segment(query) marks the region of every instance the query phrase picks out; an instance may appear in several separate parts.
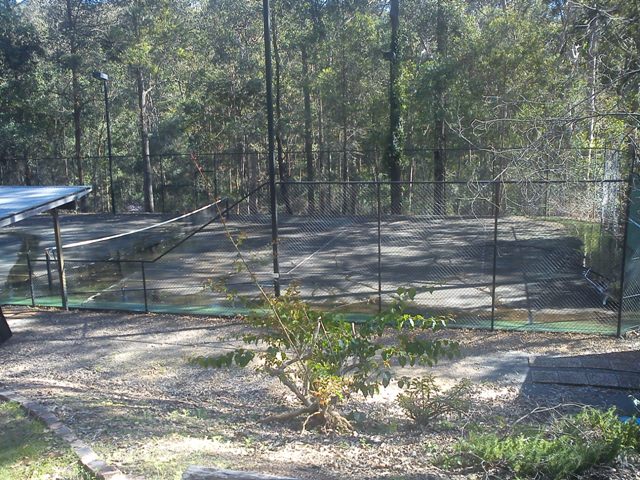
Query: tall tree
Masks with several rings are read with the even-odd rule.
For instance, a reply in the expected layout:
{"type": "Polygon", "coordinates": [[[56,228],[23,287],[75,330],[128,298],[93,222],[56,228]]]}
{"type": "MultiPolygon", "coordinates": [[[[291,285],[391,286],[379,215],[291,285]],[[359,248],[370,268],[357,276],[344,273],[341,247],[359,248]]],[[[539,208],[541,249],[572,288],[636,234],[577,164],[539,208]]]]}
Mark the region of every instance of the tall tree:
{"type": "MultiPolygon", "coordinates": [[[[390,64],[389,87],[389,138],[387,147],[386,160],[390,182],[401,182],[401,157],[403,145],[402,110],[400,84],[400,66],[399,21],[399,0],[391,0],[390,6],[391,40],[388,55],[390,64]]],[[[395,214],[400,214],[402,210],[402,186],[398,183],[391,183],[391,211],[395,214]]]]}
{"type": "MultiPolygon", "coordinates": [[[[434,214],[442,216],[446,214],[446,187],[445,183],[446,177],[446,125],[445,120],[446,104],[445,94],[446,96],[446,80],[442,71],[437,74],[434,84],[434,92],[433,90],[435,108],[434,129],[435,144],[434,153],[434,179],[436,183],[434,185],[434,214]]],[[[443,0],[437,0],[436,17],[436,54],[442,65],[447,57],[448,27],[446,21],[444,9],[442,4],[443,0]]]]}

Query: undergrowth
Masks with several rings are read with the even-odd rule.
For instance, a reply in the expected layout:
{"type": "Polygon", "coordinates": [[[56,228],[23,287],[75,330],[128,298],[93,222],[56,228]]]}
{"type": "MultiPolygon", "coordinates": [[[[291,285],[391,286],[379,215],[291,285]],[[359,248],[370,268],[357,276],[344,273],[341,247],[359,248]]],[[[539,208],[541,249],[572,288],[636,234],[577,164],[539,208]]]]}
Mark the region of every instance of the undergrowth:
{"type": "Polygon", "coordinates": [[[604,412],[591,408],[585,408],[579,414],[560,417],[547,428],[532,427],[501,436],[494,433],[484,434],[472,433],[465,439],[459,441],[454,448],[454,453],[443,460],[444,465],[450,468],[470,468],[479,470],[503,472],[498,478],[504,478],[506,473],[516,478],[557,479],[571,479],[595,466],[611,464],[624,455],[636,453],[640,453],[640,426],[634,421],[622,422],[612,409],[604,412]]]}

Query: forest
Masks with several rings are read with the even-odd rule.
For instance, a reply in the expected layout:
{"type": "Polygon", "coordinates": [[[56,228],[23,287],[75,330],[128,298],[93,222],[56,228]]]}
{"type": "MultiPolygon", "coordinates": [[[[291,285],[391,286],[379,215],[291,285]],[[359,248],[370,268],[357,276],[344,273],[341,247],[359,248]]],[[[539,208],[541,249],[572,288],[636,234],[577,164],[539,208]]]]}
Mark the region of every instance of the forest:
{"type": "MultiPolygon", "coordinates": [[[[277,172],[281,182],[330,180],[349,181],[378,179],[410,181],[565,179],[624,178],[638,138],[640,87],[640,6],[637,0],[443,0],[272,0],[270,18],[277,172]]],[[[206,191],[214,173],[216,194],[248,191],[266,179],[267,118],[265,104],[265,61],[262,2],[251,0],[2,0],[0,7],[0,181],[4,184],[93,184],[95,192],[84,209],[109,211],[108,155],[103,82],[92,75],[96,70],[107,74],[112,139],[114,188],[120,209],[158,210],[165,193],[206,191]]]]}

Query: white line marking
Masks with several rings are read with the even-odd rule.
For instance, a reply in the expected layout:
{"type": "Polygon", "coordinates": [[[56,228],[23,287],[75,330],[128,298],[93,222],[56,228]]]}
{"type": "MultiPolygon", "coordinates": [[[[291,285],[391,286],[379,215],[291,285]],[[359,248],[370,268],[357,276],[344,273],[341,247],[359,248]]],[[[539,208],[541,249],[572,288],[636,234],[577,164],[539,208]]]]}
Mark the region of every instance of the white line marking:
{"type": "Polygon", "coordinates": [[[318,248],[318,249],[305,258],[299,263],[293,267],[293,268],[286,272],[286,276],[290,274],[299,267],[325,248],[327,247],[343,236],[345,232],[343,232],[337,235],[318,248]]]}

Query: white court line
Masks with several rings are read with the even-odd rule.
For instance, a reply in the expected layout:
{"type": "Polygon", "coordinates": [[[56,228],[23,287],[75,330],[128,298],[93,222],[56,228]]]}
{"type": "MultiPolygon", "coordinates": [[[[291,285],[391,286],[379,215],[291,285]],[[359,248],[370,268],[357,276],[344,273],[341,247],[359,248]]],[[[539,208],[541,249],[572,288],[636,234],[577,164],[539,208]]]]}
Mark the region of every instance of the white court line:
{"type": "MultiPolygon", "coordinates": [[[[133,273],[119,280],[115,283],[100,291],[90,296],[84,301],[82,303],[84,306],[87,302],[91,302],[101,295],[114,292],[121,291],[122,287],[126,286],[126,282],[132,279],[138,272],[133,272],[133,273]]],[[[142,283],[142,278],[140,275],[140,283],[142,283]]]]}
{"type": "Polygon", "coordinates": [[[293,267],[293,268],[286,272],[286,276],[290,274],[295,270],[314,256],[321,251],[330,245],[343,236],[347,232],[343,232],[337,235],[318,248],[318,249],[305,258],[299,263],[293,267]]]}

